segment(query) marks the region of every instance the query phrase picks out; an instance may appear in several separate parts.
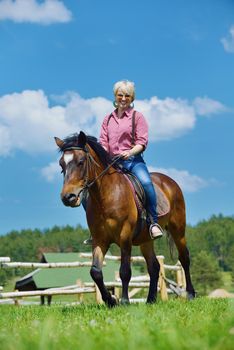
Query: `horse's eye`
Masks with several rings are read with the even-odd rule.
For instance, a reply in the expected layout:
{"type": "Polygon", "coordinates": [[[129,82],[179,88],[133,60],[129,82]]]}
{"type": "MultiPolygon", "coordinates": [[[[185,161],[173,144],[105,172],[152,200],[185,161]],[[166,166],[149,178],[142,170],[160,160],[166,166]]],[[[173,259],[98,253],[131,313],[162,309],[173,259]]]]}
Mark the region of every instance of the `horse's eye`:
{"type": "Polygon", "coordinates": [[[85,160],[83,157],[82,160],[81,158],[78,162],[78,165],[83,165],[85,160]]]}

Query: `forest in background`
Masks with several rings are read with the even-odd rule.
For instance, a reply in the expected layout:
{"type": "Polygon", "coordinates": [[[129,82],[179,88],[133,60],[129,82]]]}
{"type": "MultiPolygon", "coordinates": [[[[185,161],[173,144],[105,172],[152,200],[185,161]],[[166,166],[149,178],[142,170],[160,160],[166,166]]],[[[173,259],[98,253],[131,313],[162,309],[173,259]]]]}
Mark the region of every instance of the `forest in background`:
{"type": "MultiPolygon", "coordinates": [[[[228,285],[229,291],[233,291],[234,287],[234,217],[227,217],[220,215],[218,216],[213,216],[208,220],[201,221],[195,226],[187,226],[186,235],[191,258],[191,272],[193,281],[195,288],[199,295],[205,295],[214,288],[224,288],[226,276],[228,276],[229,283],[228,285]]],[[[55,226],[51,229],[39,230],[32,230],[12,231],[5,235],[0,237],[0,256],[9,256],[12,261],[19,261],[23,262],[40,261],[42,254],[46,252],[91,252],[91,247],[83,244],[83,242],[89,235],[89,230],[78,225],[77,227],[66,226],[62,227],[55,226]]],[[[165,255],[165,263],[169,264],[177,262],[177,252],[175,247],[174,252],[174,259],[170,254],[168,243],[168,239],[165,237],[155,242],[155,247],[156,255],[165,255]]],[[[6,270],[0,269],[0,285],[5,285],[9,279],[26,274],[28,271],[22,269],[6,270]]],[[[113,254],[119,255],[119,249],[116,245],[112,245],[109,251],[113,254]]],[[[133,247],[132,255],[140,255],[139,247],[133,247]]],[[[139,263],[139,269],[145,269],[139,263]]]]}

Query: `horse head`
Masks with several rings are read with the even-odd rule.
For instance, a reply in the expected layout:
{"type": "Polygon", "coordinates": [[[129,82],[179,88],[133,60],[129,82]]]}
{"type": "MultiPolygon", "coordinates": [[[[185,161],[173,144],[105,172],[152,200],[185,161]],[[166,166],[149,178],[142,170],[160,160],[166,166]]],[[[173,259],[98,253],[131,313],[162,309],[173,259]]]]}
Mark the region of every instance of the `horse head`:
{"type": "Polygon", "coordinates": [[[75,134],[66,138],[63,140],[55,136],[55,141],[62,155],[59,161],[62,171],[64,177],[64,181],[62,190],[61,195],[61,199],[64,205],[72,207],[80,206],[82,199],[84,189],[87,184],[88,168],[88,150],[86,145],[87,139],[86,135],[81,131],[79,134],[75,134]]]}

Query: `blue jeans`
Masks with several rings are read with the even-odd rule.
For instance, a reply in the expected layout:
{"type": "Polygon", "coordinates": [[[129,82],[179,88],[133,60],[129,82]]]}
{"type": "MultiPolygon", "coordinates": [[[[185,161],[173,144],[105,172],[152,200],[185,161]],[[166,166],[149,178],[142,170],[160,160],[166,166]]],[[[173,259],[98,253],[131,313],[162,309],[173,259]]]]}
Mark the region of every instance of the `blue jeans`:
{"type": "Polygon", "coordinates": [[[122,165],[124,169],[128,170],[132,173],[138,178],[142,185],[144,189],[146,196],[146,206],[147,214],[149,215],[151,223],[157,223],[158,220],[156,211],[156,207],[157,199],[156,195],[149,172],[145,163],[141,155],[136,155],[138,156],[133,156],[126,160],[121,159],[117,162],[122,165]]]}

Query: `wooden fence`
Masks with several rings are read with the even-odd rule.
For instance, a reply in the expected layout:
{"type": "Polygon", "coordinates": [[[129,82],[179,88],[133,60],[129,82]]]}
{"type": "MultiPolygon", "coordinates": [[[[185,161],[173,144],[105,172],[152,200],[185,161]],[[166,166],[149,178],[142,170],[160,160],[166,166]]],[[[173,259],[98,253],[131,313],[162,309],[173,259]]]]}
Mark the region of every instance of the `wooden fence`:
{"type": "MultiPolygon", "coordinates": [[[[78,295],[81,302],[83,299],[83,295],[87,293],[95,293],[97,303],[102,303],[102,299],[99,290],[94,282],[82,282],[79,279],[75,285],[58,288],[52,288],[44,290],[18,292],[20,291],[8,292],[2,292],[2,288],[0,286],[0,304],[2,299],[8,300],[13,299],[16,305],[18,303],[18,299],[25,297],[44,296],[63,295],[78,295]]],[[[186,287],[185,277],[183,269],[179,262],[175,265],[170,265],[164,264],[164,256],[156,256],[160,264],[160,272],[158,286],[158,292],[160,293],[161,299],[165,301],[168,300],[168,294],[173,293],[178,296],[185,297],[186,293],[185,291],[186,287]],[[166,270],[170,271],[174,271],[176,275],[176,281],[171,280],[166,277],[166,270]]],[[[83,262],[50,263],[16,262],[11,262],[10,257],[0,257],[0,268],[64,268],[84,267],[91,266],[91,261],[83,262]]],[[[147,300],[140,298],[141,299],[132,298],[141,290],[149,287],[149,275],[133,276],[129,284],[129,292],[130,302],[141,302],[147,300]]],[[[118,298],[120,298],[122,284],[117,271],[115,274],[115,281],[104,282],[109,290],[118,298]]],[[[140,256],[133,256],[131,259],[132,263],[137,262],[145,262],[144,258],[140,256]]],[[[111,260],[120,261],[120,256],[115,256],[105,255],[105,261],[111,260]]],[[[89,259],[93,258],[91,253],[80,253],[80,257],[89,259]]]]}

